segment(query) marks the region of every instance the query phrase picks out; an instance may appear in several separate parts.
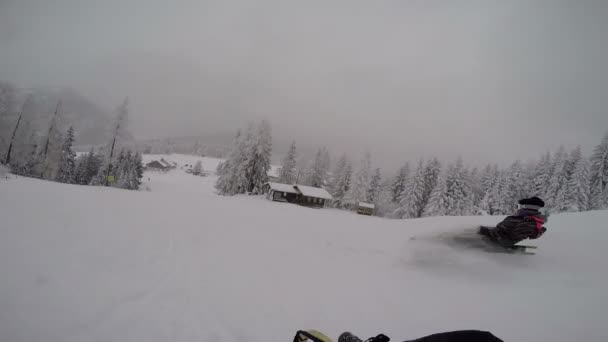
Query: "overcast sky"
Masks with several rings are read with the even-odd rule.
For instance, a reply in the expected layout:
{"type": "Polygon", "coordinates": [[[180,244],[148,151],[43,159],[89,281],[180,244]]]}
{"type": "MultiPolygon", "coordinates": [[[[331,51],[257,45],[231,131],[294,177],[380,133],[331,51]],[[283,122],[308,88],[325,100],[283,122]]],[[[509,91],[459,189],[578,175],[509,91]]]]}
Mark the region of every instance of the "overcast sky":
{"type": "Polygon", "coordinates": [[[437,156],[446,161],[461,156],[470,162],[509,162],[516,158],[530,158],[562,144],[570,148],[580,144],[588,153],[608,129],[608,1],[534,1],[530,0],[394,1],[256,1],[52,0],[0,0],[0,79],[16,82],[19,86],[48,85],[73,87],[100,105],[111,109],[128,94],[132,103],[133,132],[140,137],[184,136],[233,131],[250,120],[266,118],[272,122],[274,140],[279,144],[293,138],[301,145],[327,145],[333,153],[370,151],[379,165],[394,166],[421,156],[437,156]]]}

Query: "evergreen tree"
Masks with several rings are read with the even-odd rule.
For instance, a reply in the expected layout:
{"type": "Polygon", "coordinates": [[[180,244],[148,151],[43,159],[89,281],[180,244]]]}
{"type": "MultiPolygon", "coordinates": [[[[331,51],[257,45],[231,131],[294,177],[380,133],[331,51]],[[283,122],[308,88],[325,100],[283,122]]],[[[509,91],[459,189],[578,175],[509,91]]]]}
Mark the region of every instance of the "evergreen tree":
{"type": "Polygon", "coordinates": [[[129,189],[130,184],[129,179],[131,172],[131,157],[132,159],[131,151],[125,151],[123,148],[119,153],[118,157],[114,165],[114,169],[115,181],[112,186],[124,189],[129,189]]]}
{"type": "Polygon", "coordinates": [[[470,174],[470,181],[472,193],[473,208],[474,207],[477,213],[481,201],[483,197],[484,193],[482,189],[482,174],[475,167],[470,174]]]}
{"type": "Polygon", "coordinates": [[[83,185],[89,185],[94,177],[98,174],[100,168],[102,163],[101,157],[95,154],[94,150],[92,147],[89,153],[80,157],[77,164],[77,183],[83,185]]]}
{"type": "Polygon", "coordinates": [[[234,141],[232,150],[228,159],[217,168],[218,178],[216,184],[216,188],[220,194],[227,195],[231,195],[248,192],[253,194],[257,194],[263,192],[263,185],[268,182],[268,172],[270,169],[270,162],[272,142],[270,125],[266,121],[262,121],[257,127],[252,124],[249,125],[246,136],[242,137],[239,131],[234,141]]]}
{"type": "Polygon", "coordinates": [[[253,148],[249,159],[248,172],[249,177],[248,182],[248,191],[254,194],[262,193],[263,185],[268,182],[268,173],[271,167],[270,161],[272,148],[271,128],[267,121],[263,120],[258,126],[256,139],[254,141],[253,148]]]}
{"type": "Polygon", "coordinates": [[[517,202],[521,199],[527,197],[528,189],[526,183],[527,177],[524,172],[523,165],[520,161],[516,161],[510,166],[511,167],[503,172],[502,183],[499,191],[499,206],[501,214],[510,214],[516,211],[517,207],[517,202]]]}
{"type": "Polygon", "coordinates": [[[464,168],[463,161],[459,158],[456,163],[449,167],[446,175],[447,197],[447,214],[453,216],[470,214],[472,211],[470,196],[470,187],[467,181],[466,172],[464,168]]]}
{"type": "Polygon", "coordinates": [[[368,203],[373,203],[375,204],[379,198],[380,193],[382,190],[382,182],[381,173],[379,168],[376,168],[376,169],[370,181],[370,189],[369,194],[367,200],[368,203]]]}
{"type": "Polygon", "coordinates": [[[548,190],[550,178],[552,177],[552,158],[550,152],[547,152],[539,161],[535,169],[534,174],[534,179],[535,195],[545,199],[548,190]]]}
{"type": "Polygon", "coordinates": [[[441,172],[441,163],[435,157],[427,162],[424,171],[424,189],[420,206],[422,210],[426,207],[430,199],[432,192],[436,186],[439,176],[441,172]]]}
{"type": "Polygon", "coordinates": [[[574,170],[568,182],[566,205],[568,211],[584,211],[589,210],[590,206],[591,191],[590,188],[590,178],[589,161],[585,158],[580,157],[575,165],[574,170]]]}
{"type": "Polygon", "coordinates": [[[27,175],[39,175],[41,171],[41,157],[38,142],[38,138],[35,131],[32,131],[30,137],[28,141],[28,150],[24,151],[26,154],[26,156],[21,172],[27,175]]]}
{"type": "Polygon", "coordinates": [[[391,217],[398,207],[398,203],[393,202],[392,197],[392,189],[393,181],[386,180],[380,185],[380,190],[374,202],[376,208],[374,212],[376,216],[385,217],[391,217]]]}
{"type": "Polygon", "coordinates": [[[111,164],[110,164],[106,161],[102,160],[98,169],[98,172],[91,179],[90,185],[99,186],[105,186],[106,184],[107,175],[110,174],[111,170],[111,164]]]}
{"type": "Polygon", "coordinates": [[[238,130],[233,140],[231,149],[227,159],[223,162],[219,163],[216,172],[218,177],[215,186],[219,194],[226,195],[233,195],[240,192],[236,187],[236,175],[239,166],[242,161],[243,157],[241,148],[243,143],[240,129],[238,130]]]}
{"type": "Polygon", "coordinates": [[[437,180],[436,185],[431,194],[430,199],[423,212],[423,216],[427,217],[432,216],[443,216],[448,215],[449,211],[448,204],[448,188],[446,180],[444,176],[440,174],[437,180]]]}
{"type": "Polygon", "coordinates": [[[329,154],[326,147],[321,147],[317,152],[311,168],[307,178],[306,183],[307,184],[314,187],[321,187],[327,184],[327,175],[329,170],[330,164],[330,159],[329,154]]]}
{"type": "Polygon", "coordinates": [[[83,183],[84,175],[86,172],[87,165],[89,158],[89,153],[87,153],[79,156],[76,160],[76,165],[75,178],[76,184],[86,184],[88,183],[83,183]]]}
{"type": "Polygon", "coordinates": [[[76,183],[76,155],[72,148],[74,140],[74,131],[73,127],[70,127],[67,132],[64,142],[62,146],[61,155],[56,180],[66,183],[76,183]]]}
{"type": "MultiPolygon", "coordinates": [[[[492,188],[496,178],[494,169],[489,163],[484,169],[482,172],[480,181],[481,183],[481,190],[484,196],[491,188],[492,188]]],[[[497,166],[493,166],[496,168],[497,168],[497,166]]]]}
{"type": "Polygon", "coordinates": [[[399,170],[390,187],[391,201],[395,203],[398,203],[401,195],[404,190],[409,177],[410,172],[410,168],[409,163],[405,163],[399,170]]]}
{"type": "Polygon", "coordinates": [[[369,197],[370,188],[371,180],[371,156],[369,152],[364,155],[361,161],[359,170],[357,172],[353,180],[350,188],[346,194],[344,200],[347,205],[351,208],[356,208],[359,202],[365,202],[369,197]]]}
{"type": "Polygon", "coordinates": [[[566,201],[567,194],[568,178],[567,155],[563,147],[561,147],[554,157],[553,166],[553,172],[549,182],[546,195],[546,200],[551,212],[561,212],[568,209],[566,201]]]}
{"type": "Polygon", "coordinates": [[[133,158],[134,168],[132,186],[135,189],[139,189],[139,185],[141,185],[141,181],[143,177],[144,172],[144,168],[143,159],[141,153],[137,152],[138,153],[135,153],[133,158]]]}
{"type": "Polygon", "coordinates": [[[297,158],[296,149],[296,145],[295,141],[293,141],[287,153],[284,158],[283,158],[278,180],[281,183],[290,184],[294,184],[296,180],[296,156],[297,158]]]}
{"type": "Polygon", "coordinates": [[[345,199],[345,194],[349,191],[350,187],[351,180],[352,174],[352,166],[347,156],[344,154],[338,161],[332,173],[332,176],[330,184],[330,189],[333,199],[333,205],[339,208],[343,208],[346,206],[345,199]]]}
{"type": "Polygon", "coordinates": [[[505,182],[503,178],[504,172],[500,171],[497,165],[491,166],[485,170],[482,182],[482,186],[485,190],[479,206],[481,210],[490,215],[496,215],[502,213],[501,206],[502,205],[501,198],[501,184],[505,182]]]}
{"type": "Polygon", "coordinates": [[[567,178],[570,179],[573,174],[576,167],[581,158],[583,158],[581,148],[582,147],[578,146],[577,147],[573,149],[569,155],[567,160],[566,162],[567,178]]]}
{"type": "Polygon", "coordinates": [[[591,183],[591,203],[592,209],[604,209],[608,204],[608,131],[600,143],[600,144],[595,147],[591,159],[591,173],[590,177],[591,183]]]}
{"type": "Polygon", "coordinates": [[[400,207],[395,214],[397,217],[404,218],[417,218],[421,216],[424,209],[425,176],[425,169],[423,160],[421,159],[418,164],[413,176],[409,180],[400,198],[400,207]]]}

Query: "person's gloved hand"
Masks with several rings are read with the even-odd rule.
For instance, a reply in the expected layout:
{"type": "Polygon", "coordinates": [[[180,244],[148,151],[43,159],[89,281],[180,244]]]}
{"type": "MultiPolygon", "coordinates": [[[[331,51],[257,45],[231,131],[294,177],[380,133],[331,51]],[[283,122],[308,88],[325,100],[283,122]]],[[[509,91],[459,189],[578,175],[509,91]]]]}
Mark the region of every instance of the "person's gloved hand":
{"type": "Polygon", "coordinates": [[[532,239],[536,239],[543,235],[546,231],[547,229],[545,227],[541,227],[543,228],[538,232],[537,233],[535,236],[529,237],[532,239]]]}
{"type": "Polygon", "coordinates": [[[380,334],[375,337],[372,337],[366,340],[366,342],[389,342],[390,340],[390,338],[383,334],[380,334]]]}

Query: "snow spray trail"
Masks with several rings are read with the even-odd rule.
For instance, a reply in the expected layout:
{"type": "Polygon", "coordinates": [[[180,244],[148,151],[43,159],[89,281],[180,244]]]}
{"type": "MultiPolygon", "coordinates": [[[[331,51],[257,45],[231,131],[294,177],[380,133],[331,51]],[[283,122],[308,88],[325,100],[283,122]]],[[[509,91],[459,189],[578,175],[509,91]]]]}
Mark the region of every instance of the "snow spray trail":
{"type": "Polygon", "coordinates": [[[468,228],[461,231],[453,231],[412,237],[406,242],[404,260],[405,264],[413,266],[424,271],[436,274],[466,277],[472,277],[488,279],[485,270],[500,268],[506,268],[504,272],[492,272],[499,277],[491,279],[499,281],[506,280],[514,268],[525,269],[528,259],[535,256],[503,253],[488,246],[476,233],[475,229],[468,228]]]}

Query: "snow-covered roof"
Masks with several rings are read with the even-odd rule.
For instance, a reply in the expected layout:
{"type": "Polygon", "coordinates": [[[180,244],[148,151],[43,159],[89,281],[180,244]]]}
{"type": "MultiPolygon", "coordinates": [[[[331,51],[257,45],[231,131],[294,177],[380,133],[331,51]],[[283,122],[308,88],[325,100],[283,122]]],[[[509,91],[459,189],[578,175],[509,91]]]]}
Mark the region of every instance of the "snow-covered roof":
{"type": "Polygon", "coordinates": [[[153,168],[164,168],[167,167],[158,161],[154,160],[146,164],[146,167],[153,168]]]}
{"type": "Polygon", "coordinates": [[[359,202],[359,207],[374,209],[376,205],[368,203],[364,202],[359,202]]]}
{"type": "Polygon", "coordinates": [[[163,159],[160,160],[160,161],[163,165],[167,167],[171,167],[172,165],[170,163],[163,159]]]}
{"type": "Polygon", "coordinates": [[[292,185],[279,183],[269,182],[269,185],[272,190],[277,191],[291,193],[299,194],[298,190],[292,185]]]}
{"type": "Polygon", "coordinates": [[[332,198],[332,197],[325,189],[307,186],[301,185],[295,185],[295,186],[304,196],[318,198],[329,200],[333,199],[332,198]]]}

